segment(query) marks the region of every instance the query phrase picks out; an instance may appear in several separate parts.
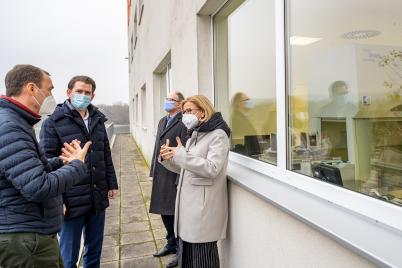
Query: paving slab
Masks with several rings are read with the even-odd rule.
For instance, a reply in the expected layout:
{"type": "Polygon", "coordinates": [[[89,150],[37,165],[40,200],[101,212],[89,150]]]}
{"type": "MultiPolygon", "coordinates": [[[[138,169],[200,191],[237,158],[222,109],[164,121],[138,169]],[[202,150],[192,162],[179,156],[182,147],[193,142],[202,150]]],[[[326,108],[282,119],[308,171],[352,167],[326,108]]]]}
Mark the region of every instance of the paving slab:
{"type": "Polygon", "coordinates": [[[101,262],[107,262],[118,261],[119,259],[119,247],[115,246],[111,246],[113,247],[103,247],[102,251],[101,262]]]}
{"type": "Polygon", "coordinates": [[[119,241],[120,235],[118,234],[114,234],[116,235],[106,235],[104,236],[103,245],[104,248],[108,247],[115,246],[119,245],[119,241]]]}
{"type": "Polygon", "coordinates": [[[100,267],[103,268],[119,268],[119,261],[114,261],[116,262],[109,262],[101,263],[100,267]]]}
{"type": "Polygon", "coordinates": [[[125,268],[160,268],[161,266],[159,258],[147,257],[141,257],[143,258],[128,259],[122,260],[121,265],[120,267],[125,268]]]}
{"type": "Polygon", "coordinates": [[[150,242],[148,242],[136,244],[132,244],[122,245],[121,248],[121,259],[127,259],[139,257],[150,256],[156,251],[156,247],[154,241],[150,242]]]}
{"type": "Polygon", "coordinates": [[[146,231],[151,230],[149,221],[138,221],[140,222],[125,223],[121,223],[121,233],[130,233],[146,231]]]}
{"type": "Polygon", "coordinates": [[[150,242],[154,241],[153,235],[151,231],[142,231],[144,232],[128,233],[122,233],[121,236],[120,242],[122,245],[127,244],[150,242]]]}
{"type": "Polygon", "coordinates": [[[155,239],[159,240],[160,239],[165,239],[166,235],[166,231],[163,227],[163,229],[152,229],[155,239]]]}

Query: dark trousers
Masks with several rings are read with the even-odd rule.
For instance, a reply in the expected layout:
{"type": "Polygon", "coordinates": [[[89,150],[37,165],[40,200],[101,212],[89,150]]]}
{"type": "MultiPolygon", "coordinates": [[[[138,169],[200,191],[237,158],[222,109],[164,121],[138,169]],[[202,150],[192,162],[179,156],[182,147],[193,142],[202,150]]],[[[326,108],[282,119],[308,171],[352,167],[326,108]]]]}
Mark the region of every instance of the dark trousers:
{"type": "Polygon", "coordinates": [[[180,248],[179,257],[179,268],[220,268],[219,255],[216,241],[212,242],[202,243],[192,243],[186,242],[179,238],[179,250],[180,248]]]}
{"type": "Polygon", "coordinates": [[[64,267],[63,262],[61,258],[60,251],[56,234],[52,235],[46,235],[35,233],[11,233],[5,234],[0,234],[0,267],[4,268],[13,267],[42,267],[57,268],[64,267]]]}
{"type": "Polygon", "coordinates": [[[167,232],[166,238],[167,240],[166,248],[170,250],[172,250],[176,252],[178,251],[178,243],[175,236],[174,231],[174,215],[161,215],[162,220],[164,225],[167,232]]]}
{"type": "Polygon", "coordinates": [[[100,260],[102,249],[105,220],[105,211],[104,211],[97,214],[91,213],[87,215],[71,219],[66,219],[60,232],[60,245],[62,257],[66,268],[77,268],[76,264],[78,259],[82,232],[84,239],[84,246],[83,265],[85,268],[96,267],[100,267],[100,260]]]}

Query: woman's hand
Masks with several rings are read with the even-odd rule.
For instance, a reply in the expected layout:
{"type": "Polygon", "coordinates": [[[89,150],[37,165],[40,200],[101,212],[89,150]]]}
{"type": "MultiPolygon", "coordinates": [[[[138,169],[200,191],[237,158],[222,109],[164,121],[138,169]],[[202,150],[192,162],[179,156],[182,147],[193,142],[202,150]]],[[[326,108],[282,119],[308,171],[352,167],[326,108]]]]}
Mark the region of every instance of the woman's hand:
{"type": "Polygon", "coordinates": [[[183,146],[179,137],[176,137],[177,145],[177,147],[169,147],[169,143],[170,143],[169,139],[166,140],[166,144],[163,144],[161,147],[160,152],[160,156],[161,156],[163,160],[168,160],[172,158],[176,153],[179,148],[183,146]]]}

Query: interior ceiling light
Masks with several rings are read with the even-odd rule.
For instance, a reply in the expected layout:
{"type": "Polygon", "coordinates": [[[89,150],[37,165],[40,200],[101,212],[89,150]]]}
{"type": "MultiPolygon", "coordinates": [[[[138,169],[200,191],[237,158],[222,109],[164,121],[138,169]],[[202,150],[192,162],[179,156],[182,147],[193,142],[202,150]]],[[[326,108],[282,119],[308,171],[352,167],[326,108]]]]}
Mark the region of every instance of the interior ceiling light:
{"type": "Polygon", "coordinates": [[[290,44],[296,46],[303,46],[308,45],[319,41],[323,38],[304,37],[300,36],[291,36],[290,39],[290,44]]]}
{"type": "Polygon", "coordinates": [[[377,36],[381,34],[381,32],[376,30],[355,30],[357,31],[353,31],[342,34],[341,37],[348,40],[358,40],[371,38],[375,36],[377,36]]]}

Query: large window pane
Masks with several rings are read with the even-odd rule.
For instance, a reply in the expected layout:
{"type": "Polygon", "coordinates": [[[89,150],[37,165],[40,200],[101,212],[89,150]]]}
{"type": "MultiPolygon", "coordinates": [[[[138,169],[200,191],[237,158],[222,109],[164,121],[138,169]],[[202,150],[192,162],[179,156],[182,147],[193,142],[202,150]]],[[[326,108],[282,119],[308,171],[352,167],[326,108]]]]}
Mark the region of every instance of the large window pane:
{"type": "Polygon", "coordinates": [[[232,129],[232,141],[231,150],[272,164],[276,164],[276,115],[275,60],[274,15],[274,1],[268,0],[234,0],[227,3],[214,18],[215,64],[215,80],[216,104],[217,110],[222,111],[225,119],[229,122],[232,129]]]}
{"type": "Polygon", "coordinates": [[[402,20],[400,13],[402,9],[402,1],[388,0],[379,1],[375,0],[324,0],[318,2],[314,0],[289,0],[287,14],[289,56],[288,60],[289,94],[289,168],[294,171],[390,202],[402,206],[402,20]]]}

